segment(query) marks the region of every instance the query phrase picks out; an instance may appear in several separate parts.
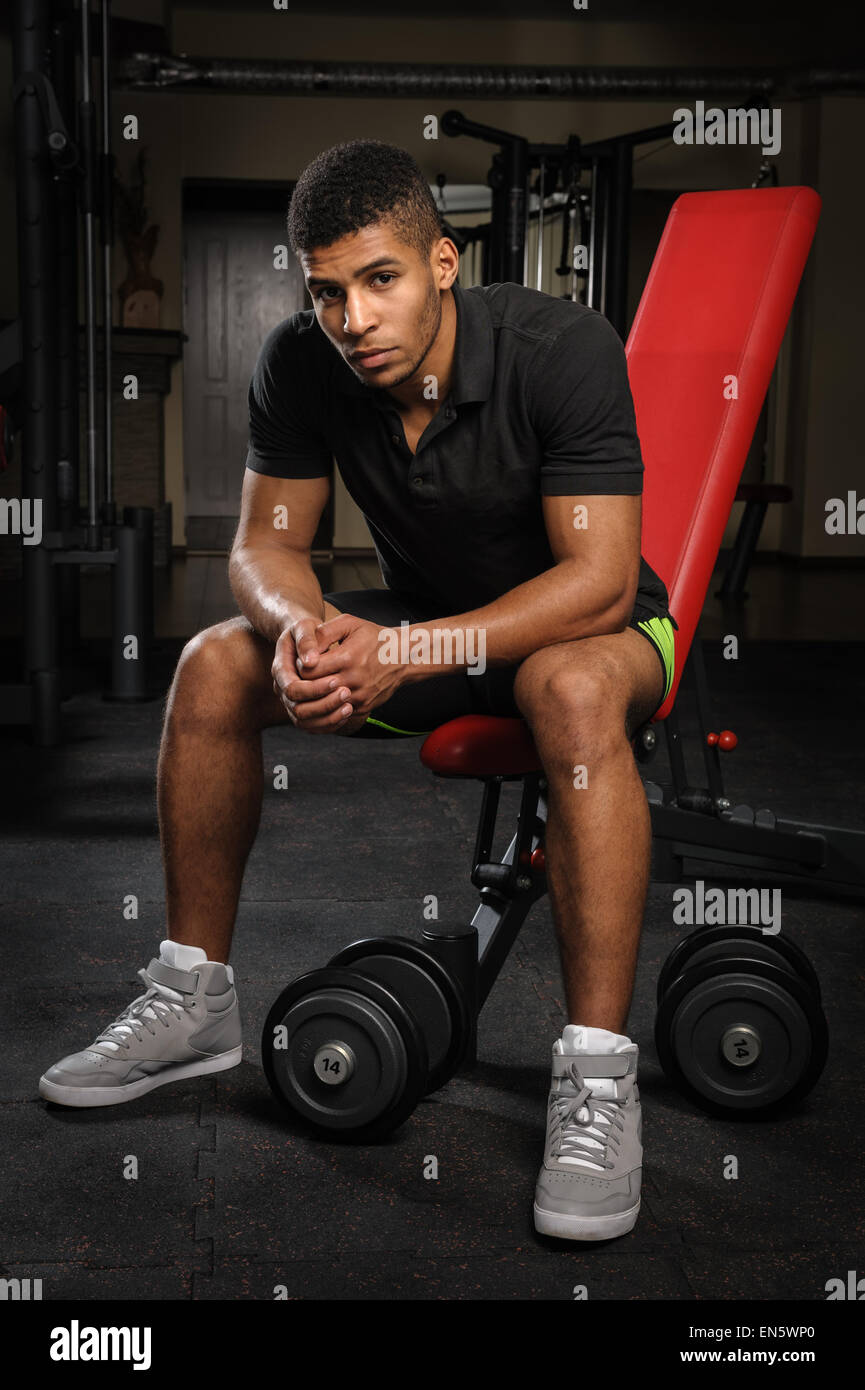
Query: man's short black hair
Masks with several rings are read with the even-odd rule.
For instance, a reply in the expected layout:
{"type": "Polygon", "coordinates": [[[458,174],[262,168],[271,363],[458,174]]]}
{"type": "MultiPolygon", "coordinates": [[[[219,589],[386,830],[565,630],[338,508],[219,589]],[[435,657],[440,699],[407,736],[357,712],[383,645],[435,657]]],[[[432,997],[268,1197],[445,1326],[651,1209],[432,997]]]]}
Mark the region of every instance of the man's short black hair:
{"type": "Polygon", "coordinates": [[[287,215],[288,241],[295,255],[325,247],[375,222],[387,221],[400,241],[418,250],[424,260],[428,261],[433,245],[443,234],[440,215],[428,183],[415,159],[405,150],[376,140],[357,140],[336,145],[322,152],[303,170],[293,192],[287,215]]]}

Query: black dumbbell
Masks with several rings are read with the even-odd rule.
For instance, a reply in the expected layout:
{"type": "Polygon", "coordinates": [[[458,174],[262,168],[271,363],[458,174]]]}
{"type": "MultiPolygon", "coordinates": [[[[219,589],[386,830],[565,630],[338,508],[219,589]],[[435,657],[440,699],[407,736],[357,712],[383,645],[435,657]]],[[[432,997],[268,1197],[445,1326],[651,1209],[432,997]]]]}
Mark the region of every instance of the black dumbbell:
{"type": "Polygon", "coordinates": [[[294,981],[278,996],[267,1017],[262,1034],[262,1057],[265,1074],[275,1096],[293,1117],[302,1119],[318,1133],[359,1142],[372,1142],[393,1130],[410,1115],[424,1091],[429,1074],[426,1040],[413,1014],[383,982],[350,969],[328,968],[307,973],[294,981]]]}
{"type": "Polygon", "coordinates": [[[828,1032],[820,1001],[810,984],[788,967],[752,954],[728,955],[724,949],[713,957],[694,958],[668,985],[659,1004],[655,1025],[655,1043],[666,1076],[687,1096],[709,1113],[746,1118],[768,1115],[801,1099],[811,1090],[824,1068],[828,1047],[828,1032]]]}
{"type": "Polygon", "coordinates": [[[657,1001],[659,1005],[673,980],[691,966],[728,957],[746,957],[766,960],[787,969],[797,976],[820,998],[820,984],[812,964],[804,952],[787,937],[779,933],[770,935],[755,927],[736,925],[726,926],[700,927],[677,943],[667,958],[659,974],[657,985],[657,1001]]]}
{"type": "Polygon", "coordinates": [[[427,1047],[428,1071],[422,1094],[428,1094],[440,1088],[451,1078],[465,1056],[471,1036],[473,1019],[464,991],[443,963],[428,949],[412,939],[398,936],[363,938],[341,950],[329,962],[330,967],[351,968],[380,981],[400,999],[421,1029],[427,1047]]]}
{"type": "Polygon", "coordinates": [[[473,1013],[464,990],[432,950],[406,937],[383,937],[358,940],[336,954],[325,969],[308,973],[287,986],[270,1011],[262,1035],[263,1066],[270,1086],[284,1107],[320,1132],[364,1143],[383,1136],[408,1118],[420,1097],[443,1086],[464,1059],[472,1035],[473,1013]]]}

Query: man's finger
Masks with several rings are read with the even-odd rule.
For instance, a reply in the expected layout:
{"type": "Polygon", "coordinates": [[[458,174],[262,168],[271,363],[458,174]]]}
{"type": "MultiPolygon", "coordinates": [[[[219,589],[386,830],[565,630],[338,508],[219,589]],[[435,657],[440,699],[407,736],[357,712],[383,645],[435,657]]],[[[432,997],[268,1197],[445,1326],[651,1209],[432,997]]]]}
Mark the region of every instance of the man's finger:
{"type": "Polygon", "coordinates": [[[298,668],[301,669],[313,667],[318,659],[320,650],[320,645],[312,622],[299,624],[294,636],[298,668]]]}
{"type": "Polygon", "coordinates": [[[343,646],[335,646],[331,649],[320,654],[318,661],[313,667],[306,667],[298,660],[295,665],[299,677],[303,679],[314,679],[335,678],[351,685],[353,680],[357,680],[359,673],[352,654],[343,646]]]}
{"type": "Polygon", "coordinates": [[[318,700],[334,695],[344,701],[350,699],[350,687],[335,677],[325,678],[319,679],[298,679],[288,682],[283,689],[283,694],[295,702],[313,703],[318,700]]]}
{"type": "Polygon", "coordinates": [[[344,700],[339,690],[323,699],[312,701],[298,701],[294,708],[293,715],[296,726],[313,731],[334,726],[355,712],[352,704],[344,700]]]}
{"type": "Polygon", "coordinates": [[[345,613],[341,613],[317,625],[315,630],[320,649],[325,649],[334,643],[342,640],[360,625],[361,621],[353,615],[345,613]]]}

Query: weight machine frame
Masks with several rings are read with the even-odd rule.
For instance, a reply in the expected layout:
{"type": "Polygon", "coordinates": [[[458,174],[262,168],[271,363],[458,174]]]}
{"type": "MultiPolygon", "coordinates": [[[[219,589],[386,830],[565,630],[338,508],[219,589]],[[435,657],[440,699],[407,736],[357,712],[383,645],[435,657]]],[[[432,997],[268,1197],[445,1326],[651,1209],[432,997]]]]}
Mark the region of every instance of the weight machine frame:
{"type": "MultiPolygon", "coordinates": [[[[499,145],[487,178],[492,190],[492,216],[484,248],[484,283],[524,282],[529,204],[528,187],[531,169],[539,168],[539,214],[543,218],[546,169],[555,170],[554,190],[560,175],[568,201],[561,206],[566,219],[577,209],[588,221],[588,268],[586,273],[586,304],[606,315],[624,341],[627,334],[627,303],[630,203],[633,174],[633,149],[640,144],[672,137],[675,125],[671,122],[584,145],[578,136],[570,135],[566,144],[532,144],[524,137],[467,119],[459,110],[449,110],[441,117],[440,128],[448,136],[464,135],[499,145]],[[588,196],[579,192],[582,172],[591,171],[590,208],[578,205],[588,196]]],[[[564,254],[556,273],[564,274],[564,254]]]]}
{"type": "Polygon", "coordinates": [[[21,305],[19,334],[4,330],[2,372],[21,365],[22,495],[41,504],[43,529],[40,544],[23,546],[24,679],[0,685],[0,724],[30,724],[36,746],[56,746],[61,740],[60,619],[78,626],[79,566],[106,565],[113,569],[111,680],[106,699],[135,702],[150,699],[147,681],[149,648],[153,635],[153,510],[141,507],[125,508],[121,523],[112,485],[111,259],[113,244],[113,157],[110,151],[110,0],[100,0],[102,150],[97,149],[97,111],[91,89],[91,0],[79,0],[82,91],[76,105],[76,49],[71,0],[16,0],[14,23],[14,112],[21,305]],[[79,362],[76,197],[84,225],[87,484],[86,518],[79,518],[79,362]],[[103,466],[98,477],[96,223],[100,224],[103,272],[103,466]],[[137,656],[130,660],[128,638],[137,638],[137,656]]]}

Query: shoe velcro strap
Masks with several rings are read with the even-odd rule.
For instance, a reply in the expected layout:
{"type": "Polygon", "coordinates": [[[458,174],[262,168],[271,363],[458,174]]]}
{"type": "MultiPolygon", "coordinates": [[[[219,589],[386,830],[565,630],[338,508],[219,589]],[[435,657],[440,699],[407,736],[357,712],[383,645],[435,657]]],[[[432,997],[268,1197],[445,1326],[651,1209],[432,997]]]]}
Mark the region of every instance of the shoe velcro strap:
{"type": "Polygon", "coordinates": [[[622,1077],[628,1074],[633,1054],[610,1054],[594,1055],[581,1053],[579,1054],[553,1055],[553,1066],[552,1073],[554,1077],[560,1077],[568,1074],[571,1065],[575,1063],[579,1072],[582,1077],[607,1078],[622,1077]]]}
{"type": "Polygon", "coordinates": [[[167,965],[161,960],[154,958],[147,968],[147,974],[156,982],[183,993],[196,993],[201,972],[187,972],[167,965]]]}

